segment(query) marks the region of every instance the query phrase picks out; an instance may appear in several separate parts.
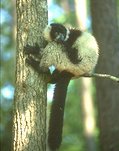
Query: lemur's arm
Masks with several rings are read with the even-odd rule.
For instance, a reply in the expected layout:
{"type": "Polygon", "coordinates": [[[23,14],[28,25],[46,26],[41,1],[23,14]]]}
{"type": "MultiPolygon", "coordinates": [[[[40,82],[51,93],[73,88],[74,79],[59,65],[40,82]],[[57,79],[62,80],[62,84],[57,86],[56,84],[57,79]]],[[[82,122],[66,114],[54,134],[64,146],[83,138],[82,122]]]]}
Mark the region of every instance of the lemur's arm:
{"type": "Polygon", "coordinates": [[[40,48],[38,44],[36,42],[35,46],[26,45],[24,48],[24,54],[27,55],[26,59],[26,63],[32,67],[37,73],[49,73],[50,72],[48,68],[47,69],[42,67],[40,67],[40,61],[42,57],[40,48]]]}

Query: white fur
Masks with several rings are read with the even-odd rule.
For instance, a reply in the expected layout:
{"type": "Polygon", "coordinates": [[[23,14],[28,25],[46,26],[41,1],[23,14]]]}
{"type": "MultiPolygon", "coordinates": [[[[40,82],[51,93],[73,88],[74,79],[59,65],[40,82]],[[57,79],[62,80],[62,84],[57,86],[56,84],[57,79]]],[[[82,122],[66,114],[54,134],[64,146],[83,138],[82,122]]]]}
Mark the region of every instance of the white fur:
{"type": "Polygon", "coordinates": [[[96,66],[99,54],[98,53],[98,47],[97,43],[95,39],[90,33],[84,32],[76,41],[73,46],[74,47],[78,49],[79,57],[83,58],[82,59],[80,63],[79,61],[79,64],[74,64],[70,62],[68,57],[65,51],[61,51],[65,48],[60,44],[58,44],[54,42],[49,42],[45,49],[44,49],[42,54],[43,54],[40,64],[41,67],[47,68],[53,65],[60,71],[66,70],[67,71],[74,74],[77,77],[86,73],[88,73],[92,72],[95,67],[96,66]]]}
{"type": "Polygon", "coordinates": [[[66,29],[67,30],[66,35],[66,39],[65,37],[64,41],[67,41],[69,37],[70,31],[67,27],[66,29]]]}

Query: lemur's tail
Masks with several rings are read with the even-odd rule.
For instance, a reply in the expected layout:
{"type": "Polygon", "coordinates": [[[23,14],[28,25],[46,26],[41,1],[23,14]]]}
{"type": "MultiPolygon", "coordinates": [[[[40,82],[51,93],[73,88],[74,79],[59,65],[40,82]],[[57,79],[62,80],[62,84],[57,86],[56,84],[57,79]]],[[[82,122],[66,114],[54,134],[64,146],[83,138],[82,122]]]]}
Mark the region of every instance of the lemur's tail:
{"type": "Polygon", "coordinates": [[[62,139],[63,120],[64,114],[65,101],[67,92],[68,85],[72,76],[72,75],[66,72],[65,71],[62,75],[62,76],[58,81],[55,87],[53,101],[51,108],[51,112],[50,117],[49,126],[48,141],[48,145],[51,151],[55,151],[60,147],[62,139]]]}

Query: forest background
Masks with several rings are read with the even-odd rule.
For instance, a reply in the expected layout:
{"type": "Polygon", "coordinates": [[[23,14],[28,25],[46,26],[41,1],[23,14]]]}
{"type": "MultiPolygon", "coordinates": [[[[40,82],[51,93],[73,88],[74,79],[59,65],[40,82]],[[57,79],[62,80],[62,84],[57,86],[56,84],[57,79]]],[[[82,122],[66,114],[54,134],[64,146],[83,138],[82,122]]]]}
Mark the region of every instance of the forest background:
{"type": "MultiPolygon", "coordinates": [[[[100,134],[99,113],[99,106],[98,99],[96,95],[96,91],[95,80],[85,79],[76,79],[78,80],[71,81],[68,92],[67,101],[65,112],[64,132],[63,137],[63,141],[61,151],[66,151],[64,150],[73,151],[100,151],[100,137],[99,139],[100,134]]],[[[1,135],[0,140],[0,144],[2,151],[6,151],[10,150],[11,146],[12,130],[12,114],[13,104],[15,85],[15,72],[16,66],[15,68],[16,50],[16,11],[15,9],[16,5],[14,0],[2,0],[1,3],[1,23],[0,21],[1,27],[1,61],[0,72],[1,80],[0,84],[1,92],[1,98],[0,96],[1,102],[0,111],[1,115],[0,132],[1,135]]],[[[83,29],[87,29],[90,32],[92,32],[92,24],[91,7],[90,0],[65,0],[67,1],[61,0],[48,0],[48,23],[57,22],[72,26],[73,27],[79,27],[83,29]]],[[[50,85],[48,88],[48,102],[49,108],[51,103],[53,91],[53,86],[50,85]]],[[[119,28],[119,0],[116,0],[117,16],[117,25],[119,28]]],[[[109,111],[108,104],[103,112],[109,111]]],[[[101,67],[99,72],[104,71],[103,66],[101,71],[101,67]]],[[[114,121],[113,117],[109,119],[114,121]]],[[[107,3],[103,3],[106,7],[107,3]]],[[[119,71],[117,71],[117,75],[119,75],[119,71]]],[[[113,89],[117,89],[116,85],[113,89]]],[[[117,124],[118,127],[118,121],[117,124]]]]}

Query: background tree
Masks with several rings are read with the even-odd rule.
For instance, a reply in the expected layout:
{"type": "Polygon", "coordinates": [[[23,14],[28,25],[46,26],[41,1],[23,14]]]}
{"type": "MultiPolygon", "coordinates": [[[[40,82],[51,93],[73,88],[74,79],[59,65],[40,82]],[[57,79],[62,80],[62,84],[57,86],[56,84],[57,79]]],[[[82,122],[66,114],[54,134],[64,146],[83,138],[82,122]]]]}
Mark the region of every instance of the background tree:
{"type": "MultiPolygon", "coordinates": [[[[117,5],[116,0],[91,0],[92,21],[93,29],[95,35],[99,44],[100,48],[100,55],[99,62],[97,68],[97,72],[112,74],[116,76],[119,76],[119,31],[117,19],[117,5]]],[[[118,115],[119,107],[119,86],[117,83],[110,81],[112,80],[100,79],[102,80],[98,79],[96,81],[97,95],[98,105],[99,119],[100,137],[101,147],[101,151],[117,151],[119,148],[119,119],[118,115]]]]}
{"type": "Polygon", "coordinates": [[[27,0],[23,1],[19,0],[17,0],[17,49],[16,70],[16,89],[15,94],[14,109],[13,132],[14,136],[13,144],[14,142],[13,149],[15,151],[29,151],[33,150],[38,151],[45,151],[46,129],[46,97],[47,87],[46,78],[45,76],[40,74],[40,75],[35,72],[29,66],[25,64],[25,57],[23,52],[23,48],[27,43],[31,45],[35,44],[37,42],[41,47],[43,46],[42,29],[46,26],[47,22],[47,5],[46,0],[31,0],[33,1],[27,0]]]}

